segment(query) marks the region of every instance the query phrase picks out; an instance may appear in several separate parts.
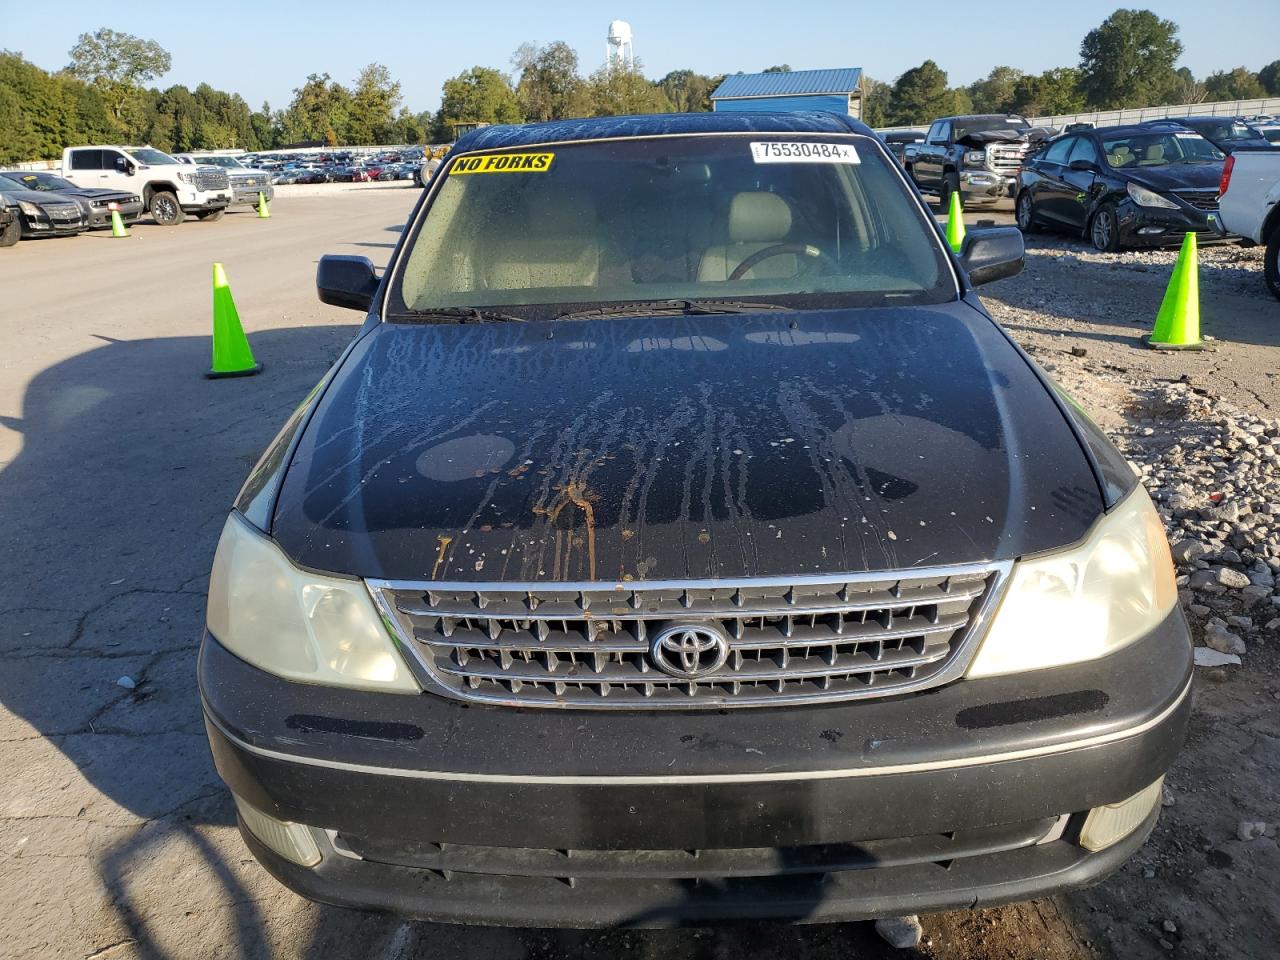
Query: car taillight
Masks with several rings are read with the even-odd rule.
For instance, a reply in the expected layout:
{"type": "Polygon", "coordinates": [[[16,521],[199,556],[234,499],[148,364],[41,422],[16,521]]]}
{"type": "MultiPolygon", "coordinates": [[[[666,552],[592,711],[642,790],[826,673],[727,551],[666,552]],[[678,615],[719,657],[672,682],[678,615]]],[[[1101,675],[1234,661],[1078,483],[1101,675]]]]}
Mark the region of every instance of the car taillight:
{"type": "Polygon", "coordinates": [[[1229,187],[1234,164],[1234,155],[1228,155],[1224,165],[1219,188],[1219,199],[1225,194],[1229,187]]]}

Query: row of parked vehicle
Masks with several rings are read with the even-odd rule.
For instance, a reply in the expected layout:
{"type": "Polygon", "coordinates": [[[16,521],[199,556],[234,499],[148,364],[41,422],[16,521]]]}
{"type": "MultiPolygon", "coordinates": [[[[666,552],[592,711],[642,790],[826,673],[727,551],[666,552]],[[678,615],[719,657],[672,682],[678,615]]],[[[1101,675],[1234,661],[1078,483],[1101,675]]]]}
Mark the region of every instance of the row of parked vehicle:
{"type": "Polygon", "coordinates": [[[413,148],[370,155],[359,155],[349,151],[337,151],[330,153],[311,153],[260,155],[246,155],[242,160],[270,173],[274,185],[293,184],[311,184],[331,182],[356,182],[412,180],[419,186],[423,185],[423,171],[433,158],[438,159],[448,148],[441,146],[434,148],[413,148]]]}
{"type": "Polygon", "coordinates": [[[925,131],[891,132],[883,137],[921,191],[937,195],[945,207],[956,192],[968,206],[1014,199],[1018,226],[1025,232],[1046,229],[1066,230],[1088,239],[1099,251],[1112,252],[1125,247],[1149,247],[1179,243],[1188,231],[1214,239],[1238,239],[1224,230],[1219,215],[1219,192],[1227,157],[1237,151],[1280,151],[1280,121],[1273,117],[1179,117],[1104,128],[1075,123],[1064,131],[1034,126],[1015,115],[977,115],[939,118],[925,131]]]}

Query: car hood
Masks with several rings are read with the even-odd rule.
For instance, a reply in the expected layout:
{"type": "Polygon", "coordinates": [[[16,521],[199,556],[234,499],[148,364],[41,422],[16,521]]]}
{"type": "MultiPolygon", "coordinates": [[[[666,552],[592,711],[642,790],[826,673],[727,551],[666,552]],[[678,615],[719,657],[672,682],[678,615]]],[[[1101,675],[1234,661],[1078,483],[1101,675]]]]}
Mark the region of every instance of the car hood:
{"type": "Polygon", "coordinates": [[[115,200],[126,201],[137,196],[131,192],[108,188],[78,188],[74,190],[62,190],[58,192],[67,196],[73,196],[91,200],[115,200]]]}
{"type": "Polygon", "coordinates": [[[1164,167],[1147,167],[1124,171],[1127,178],[1140,185],[1157,192],[1167,192],[1181,190],[1218,189],[1223,169],[1223,162],[1218,162],[1198,164],[1177,164],[1164,167]]]}
{"type": "Polygon", "coordinates": [[[1,193],[12,202],[23,201],[34,203],[38,205],[75,203],[74,198],[70,195],[58,192],[27,190],[2,190],[1,193]]]}
{"type": "Polygon", "coordinates": [[[320,401],[299,443],[277,499],[271,534],[301,566],[373,578],[464,581],[661,580],[838,573],[1006,559],[1078,541],[1104,508],[1096,481],[1074,432],[1029,364],[990,319],[966,302],[935,307],[515,324],[377,325],[357,343],[320,401]]]}

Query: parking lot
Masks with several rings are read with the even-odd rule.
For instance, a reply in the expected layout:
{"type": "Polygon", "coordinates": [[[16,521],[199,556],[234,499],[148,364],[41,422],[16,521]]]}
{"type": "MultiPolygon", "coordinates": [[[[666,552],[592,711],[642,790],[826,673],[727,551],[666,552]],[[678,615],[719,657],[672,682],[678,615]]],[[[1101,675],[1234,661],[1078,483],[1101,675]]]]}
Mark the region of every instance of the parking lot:
{"type": "MultiPolygon", "coordinates": [[[[432,926],[311,904],[284,890],[253,861],[234,828],[234,807],[211,767],[193,674],[212,551],[229,504],[262,448],[355,332],[358,316],[319,304],[314,293],[315,264],[322,253],[358,254],[384,265],[419,191],[387,185],[375,190],[281,191],[267,221],[245,210],[167,230],[143,223],[125,240],[100,232],[65,240],[25,242],[0,253],[0,289],[5,290],[0,367],[0,745],[7,784],[0,797],[0,957],[312,957],[772,957],[786,952],[813,958],[898,956],[864,924],[605,933],[432,926]],[[223,263],[263,375],[246,379],[209,381],[210,270],[223,263]]],[[[1273,879],[1280,873],[1274,827],[1280,777],[1280,633],[1251,637],[1244,666],[1202,671],[1190,743],[1168,781],[1165,813],[1149,846],[1116,876],[1093,890],[1012,907],[926,918],[921,955],[948,960],[1184,956],[1243,960],[1271,955],[1280,929],[1273,879]],[[1240,821],[1271,821],[1270,833],[1247,841],[1236,837],[1240,821]]],[[[1203,317],[1214,348],[1202,353],[1159,353],[1142,348],[1174,260],[1171,252],[1103,256],[1065,238],[1036,237],[1023,275],[982,289],[994,315],[1118,440],[1133,462],[1159,470],[1197,418],[1153,420],[1150,398],[1183,381],[1214,401],[1272,423],[1280,413],[1280,307],[1263,289],[1257,252],[1229,247],[1202,250],[1203,317]]],[[[1010,222],[1006,208],[968,216],[1010,222]]]]}

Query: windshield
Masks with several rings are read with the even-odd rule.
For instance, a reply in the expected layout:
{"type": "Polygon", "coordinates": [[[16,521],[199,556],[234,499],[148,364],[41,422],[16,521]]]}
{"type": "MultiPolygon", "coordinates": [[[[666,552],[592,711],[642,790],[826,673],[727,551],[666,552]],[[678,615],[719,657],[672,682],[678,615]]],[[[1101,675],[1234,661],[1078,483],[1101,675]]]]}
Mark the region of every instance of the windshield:
{"type": "Polygon", "coordinates": [[[1225,155],[1198,133],[1184,132],[1138,134],[1112,138],[1102,137],[1103,149],[1109,165],[1114,168],[1129,168],[1215,162],[1224,160],[1225,155]]]}
{"type": "Polygon", "coordinates": [[[862,136],[628,138],[454,157],[418,231],[409,241],[389,302],[390,313],[454,307],[514,307],[556,304],[605,304],[690,298],[799,297],[815,304],[942,302],[958,292],[935,229],[871,139],[862,136]]]}
{"type": "Polygon", "coordinates": [[[1260,133],[1268,141],[1273,143],[1280,142],[1280,127],[1265,127],[1260,129],[1260,133]]]}
{"type": "Polygon", "coordinates": [[[1198,123],[1195,129],[1200,133],[1214,141],[1234,142],[1251,140],[1256,139],[1256,134],[1249,126],[1241,121],[1224,121],[1210,124],[1198,123]]]}
{"type": "Polygon", "coordinates": [[[125,151],[141,164],[175,164],[179,162],[174,158],[160,151],[150,148],[138,148],[125,151]]]}
{"type": "Polygon", "coordinates": [[[1030,129],[1030,124],[1024,119],[1017,117],[994,116],[957,119],[953,123],[952,141],[958,141],[971,134],[993,131],[1030,129]]]}
{"type": "Polygon", "coordinates": [[[0,191],[7,191],[31,189],[5,175],[0,175],[0,191]]]}
{"type": "Polygon", "coordinates": [[[214,155],[216,156],[193,156],[197,163],[208,165],[214,165],[225,168],[240,169],[245,168],[235,157],[214,155]]]}
{"type": "Polygon", "coordinates": [[[52,174],[40,172],[35,173],[11,171],[0,175],[23,189],[43,191],[73,190],[77,189],[72,183],[52,174]]]}

